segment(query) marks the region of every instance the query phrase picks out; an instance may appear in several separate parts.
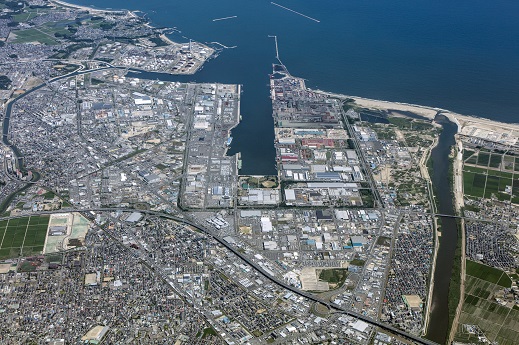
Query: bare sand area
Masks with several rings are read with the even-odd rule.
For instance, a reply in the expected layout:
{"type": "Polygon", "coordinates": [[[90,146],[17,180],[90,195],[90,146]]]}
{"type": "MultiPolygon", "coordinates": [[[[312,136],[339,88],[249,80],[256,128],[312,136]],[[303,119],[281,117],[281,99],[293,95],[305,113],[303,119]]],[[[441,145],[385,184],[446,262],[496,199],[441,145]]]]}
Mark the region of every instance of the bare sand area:
{"type": "Polygon", "coordinates": [[[507,123],[494,121],[478,117],[463,115],[443,109],[397,102],[393,102],[369,99],[358,97],[346,96],[350,98],[354,99],[356,104],[363,108],[383,110],[393,115],[398,115],[407,112],[411,112],[421,116],[426,117],[432,120],[438,112],[440,112],[458,125],[458,132],[465,135],[473,136],[495,141],[502,141],[511,140],[515,137],[516,142],[519,135],[519,123],[507,123]]]}
{"type": "Polygon", "coordinates": [[[396,116],[406,116],[406,113],[411,113],[433,120],[438,113],[443,114],[458,125],[458,133],[463,135],[470,136],[509,145],[519,145],[519,123],[510,123],[500,122],[478,117],[459,114],[445,109],[406,103],[371,99],[361,97],[331,93],[319,90],[312,90],[315,92],[343,99],[353,99],[358,107],[362,108],[382,111],[389,115],[396,116]]]}

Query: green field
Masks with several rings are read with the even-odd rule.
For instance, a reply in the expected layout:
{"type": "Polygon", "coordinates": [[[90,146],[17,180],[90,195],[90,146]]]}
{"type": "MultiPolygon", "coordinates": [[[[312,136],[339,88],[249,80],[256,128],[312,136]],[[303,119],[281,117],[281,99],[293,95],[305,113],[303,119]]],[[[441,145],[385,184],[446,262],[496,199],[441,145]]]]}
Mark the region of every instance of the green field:
{"type": "Polygon", "coordinates": [[[507,306],[497,303],[496,299],[498,294],[503,293],[503,286],[511,286],[511,280],[503,271],[467,260],[467,272],[465,288],[464,301],[456,335],[454,340],[469,343],[480,343],[476,334],[471,334],[464,325],[477,325],[484,335],[491,341],[495,341],[500,344],[511,345],[519,343],[519,311],[507,306]]]}
{"type": "Polygon", "coordinates": [[[54,34],[68,34],[72,33],[66,27],[73,26],[77,26],[74,22],[68,21],[60,21],[58,22],[49,22],[39,26],[36,28],[31,28],[22,30],[18,30],[11,32],[17,36],[13,39],[13,43],[24,43],[37,41],[43,44],[50,45],[54,45],[59,43],[59,41],[54,34]]]}
{"type": "Polygon", "coordinates": [[[469,158],[465,160],[465,163],[470,164],[477,164],[477,160],[478,158],[477,154],[475,155],[473,155],[469,157],[469,158]]]}
{"type": "Polygon", "coordinates": [[[499,153],[493,153],[482,151],[476,152],[469,150],[464,150],[463,156],[463,160],[468,164],[473,164],[482,167],[486,168],[487,167],[505,170],[513,170],[513,164],[515,157],[499,153]]]}
{"type": "Polygon", "coordinates": [[[49,220],[49,216],[34,216],[36,217],[13,218],[14,219],[0,221],[0,259],[37,254],[42,253],[47,231],[49,220]]]}
{"type": "Polygon", "coordinates": [[[348,275],[348,273],[347,269],[324,269],[320,272],[319,276],[319,280],[324,281],[332,285],[331,287],[333,288],[337,288],[341,287],[344,283],[348,275]]]}
{"type": "Polygon", "coordinates": [[[466,160],[473,155],[474,155],[475,151],[470,150],[468,149],[464,149],[463,152],[463,158],[464,162],[466,160]]]}
{"type": "Polygon", "coordinates": [[[498,168],[500,167],[502,160],[502,154],[497,154],[493,153],[490,158],[489,165],[489,167],[498,168]]]}
{"type": "Polygon", "coordinates": [[[336,284],[344,281],[348,274],[348,271],[345,269],[323,269],[319,275],[319,279],[326,282],[336,284]]]}
{"type": "Polygon", "coordinates": [[[482,166],[487,167],[490,159],[490,154],[485,152],[481,152],[478,154],[477,165],[478,165],[482,166]]]}
{"type": "Polygon", "coordinates": [[[486,281],[490,283],[499,285],[507,288],[511,288],[511,280],[504,271],[476,262],[470,260],[466,260],[466,274],[486,281]]]}
{"type": "Polygon", "coordinates": [[[519,200],[519,175],[509,172],[469,166],[465,166],[463,174],[464,184],[464,193],[467,195],[480,198],[491,198],[493,195],[502,201],[511,201],[517,203],[519,200]],[[505,193],[507,186],[512,187],[512,195],[505,193]]]}
{"type": "Polygon", "coordinates": [[[34,12],[24,12],[26,13],[21,13],[13,16],[13,20],[17,22],[26,22],[36,17],[38,13],[34,12]]]}
{"type": "Polygon", "coordinates": [[[39,42],[43,44],[49,45],[53,45],[58,44],[58,41],[52,36],[48,34],[38,30],[38,29],[31,28],[30,29],[15,31],[14,33],[16,37],[13,41],[13,43],[20,43],[39,42]]]}

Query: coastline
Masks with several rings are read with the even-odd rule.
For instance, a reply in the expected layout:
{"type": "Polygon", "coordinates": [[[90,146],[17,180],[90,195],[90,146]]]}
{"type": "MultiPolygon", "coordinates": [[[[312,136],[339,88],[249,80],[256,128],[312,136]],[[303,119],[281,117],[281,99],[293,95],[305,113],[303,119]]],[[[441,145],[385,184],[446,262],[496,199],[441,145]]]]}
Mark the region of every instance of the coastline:
{"type": "MultiPolygon", "coordinates": [[[[356,104],[362,107],[373,109],[385,110],[396,116],[406,116],[398,111],[411,112],[429,119],[433,120],[438,113],[440,112],[458,125],[458,133],[463,133],[464,129],[475,127],[488,131],[495,131],[518,132],[513,134],[519,135],[519,122],[500,122],[472,115],[464,115],[446,109],[416,104],[394,101],[380,100],[357,96],[341,94],[315,89],[315,90],[308,88],[310,90],[317,93],[325,94],[342,99],[349,98],[354,100],[356,104]]],[[[123,9],[119,10],[109,9],[96,9],[91,7],[73,4],[62,0],[49,0],[50,2],[61,6],[94,12],[101,13],[120,12],[124,11],[134,17],[139,17],[133,11],[123,9]]],[[[171,40],[164,34],[158,36],[169,45],[180,44],[171,40]]],[[[152,28],[151,24],[145,23],[145,26],[152,28]]]]}
{"type": "MultiPolygon", "coordinates": [[[[433,121],[439,111],[452,122],[458,125],[458,133],[463,133],[466,128],[473,127],[477,127],[488,131],[492,131],[519,132],[519,123],[509,123],[496,121],[470,115],[464,115],[453,112],[447,109],[437,108],[415,104],[378,100],[354,96],[345,96],[352,99],[359,105],[368,108],[390,111],[408,111],[427,118],[433,121]]],[[[396,115],[403,115],[397,113],[396,115]]]]}
{"type": "MultiPolygon", "coordinates": [[[[135,12],[130,10],[124,9],[117,10],[111,9],[96,9],[91,7],[79,5],[74,4],[60,0],[49,0],[49,2],[59,6],[92,12],[97,13],[113,13],[126,12],[130,16],[135,18],[139,17],[135,12]]],[[[179,44],[167,38],[163,33],[159,37],[167,43],[171,45],[179,44]]],[[[154,28],[148,23],[144,23],[143,26],[150,28],[154,28]]]]}
{"type": "Polygon", "coordinates": [[[59,0],[49,0],[49,2],[60,6],[76,9],[100,13],[106,13],[115,12],[113,13],[122,12],[127,12],[133,16],[137,16],[136,14],[129,10],[124,10],[102,9],[97,9],[85,6],[78,5],[63,1],[59,0]]]}
{"type": "Polygon", "coordinates": [[[501,122],[470,115],[464,115],[453,112],[447,109],[426,106],[417,104],[380,100],[356,96],[352,96],[319,90],[311,90],[314,92],[342,99],[353,99],[357,105],[364,108],[381,110],[386,111],[395,116],[407,116],[398,112],[411,112],[424,117],[432,121],[439,112],[458,126],[458,133],[470,136],[474,136],[484,138],[490,132],[496,132],[500,133],[511,140],[508,144],[513,145],[519,144],[519,140],[513,140],[514,137],[519,137],[519,122],[511,123],[501,122]]]}
{"type": "MultiPolygon", "coordinates": [[[[59,0],[49,0],[49,2],[57,7],[61,6],[62,7],[74,9],[87,11],[93,13],[119,13],[124,12],[128,16],[135,18],[140,18],[135,12],[140,12],[124,9],[117,10],[111,9],[96,9],[91,7],[73,4],[65,1],[59,0]]],[[[129,68],[136,71],[145,72],[161,73],[180,76],[185,75],[193,75],[200,70],[207,61],[212,58],[215,53],[214,49],[202,43],[196,42],[198,44],[205,47],[205,49],[210,53],[201,64],[194,69],[184,73],[173,73],[169,71],[151,71],[134,67],[129,68]]],[[[174,41],[169,38],[163,33],[159,34],[159,38],[169,46],[178,46],[182,44],[174,41]]],[[[141,24],[148,28],[154,29],[154,26],[147,22],[141,24]]]]}
{"type": "MultiPolygon", "coordinates": [[[[179,43],[173,41],[170,39],[164,34],[160,34],[159,37],[165,42],[170,45],[175,45],[179,43]]],[[[145,24],[146,26],[151,27],[151,25],[147,24],[145,24]]]]}

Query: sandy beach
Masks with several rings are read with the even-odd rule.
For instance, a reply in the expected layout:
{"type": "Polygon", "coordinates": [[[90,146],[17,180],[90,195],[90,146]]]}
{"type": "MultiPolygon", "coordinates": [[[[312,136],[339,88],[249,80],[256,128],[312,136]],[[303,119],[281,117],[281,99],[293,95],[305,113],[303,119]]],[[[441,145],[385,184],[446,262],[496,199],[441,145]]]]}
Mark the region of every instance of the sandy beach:
{"type": "Polygon", "coordinates": [[[177,43],[169,39],[165,34],[161,34],[159,37],[165,42],[170,45],[177,45],[180,43],[177,43]]]}
{"type": "Polygon", "coordinates": [[[515,136],[519,135],[519,123],[504,123],[478,117],[459,114],[445,109],[437,108],[405,103],[376,100],[352,96],[345,96],[355,100],[355,103],[362,107],[373,109],[385,110],[391,113],[391,110],[407,112],[408,111],[428,118],[432,120],[436,115],[440,111],[452,121],[458,125],[458,132],[465,134],[464,130],[473,127],[475,127],[489,131],[508,133],[512,136],[515,135],[515,136]]]}
{"type": "Polygon", "coordinates": [[[394,116],[405,116],[405,112],[411,112],[429,119],[432,121],[439,112],[448,117],[450,121],[455,122],[458,126],[458,133],[504,144],[511,145],[519,145],[519,123],[507,123],[495,121],[479,117],[459,114],[445,109],[406,103],[371,99],[355,96],[345,95],[327,92],[320,90],[311,90],[315,92],[343,99],[353,99],[359,107],[385,111],[394,116]]]}
{"type": "MultiPolygon", "coordinates": [[[[73,4],[64,1],[58,0],[48,0],[52,3],[60,6],[78,9],[88,11],[94,13],[119,12],[124,11],[126,10],[117,10],[99,9],[95,9],[90,7],[73,4]]],[[[127,11],[130,13],[135,16],[131,11],[127,11]]]]}
{"type": "Polygon", "coordinates": [[[432,120],[441,109],[422,106],[404,103],[376,100],[358,97],[347,96],[347,97],[354,99],[356,104],[362,107],[370,109],[376,109],[383,110],[387,111],[393,115],[397,116],[401,116],[403,114],[398,113],[399,111],[404,112],[411,112],[416,114],[427,118],[432,120]]]}

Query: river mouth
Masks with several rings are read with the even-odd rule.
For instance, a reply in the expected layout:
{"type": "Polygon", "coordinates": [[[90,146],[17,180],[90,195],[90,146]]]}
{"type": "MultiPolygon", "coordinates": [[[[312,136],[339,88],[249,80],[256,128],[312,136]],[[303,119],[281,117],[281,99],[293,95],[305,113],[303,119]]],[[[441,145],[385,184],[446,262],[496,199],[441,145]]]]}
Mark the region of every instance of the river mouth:
{"type": "MultiPolygon", "coordinates": [[[[442,217],[439,223],[441,234],[438,238],[439,242],[439,247],[436,260],[433,280],[434,284],[433,288],[430,315],[430,320],[428,325],[426,338],[434,341],[440,344],[446,344],[449,328],[449,290],[456,249],[458,241],[458,228],[456,219],[446,217],[442,217]]],[[[450,178],[450,170],[451,162],[449,158],[452,146],[455,145],[455,135],[457,132],[457,125],[449,120],[446,116],[440,114],[435,117],[435,122],[442,125],[443,129],[440,135],[437,146],[431,152],[431,158],[433,165],[431,178],[438,207],[437,213],[454,215],[452,186],[452,182],[450,178]]]]}

